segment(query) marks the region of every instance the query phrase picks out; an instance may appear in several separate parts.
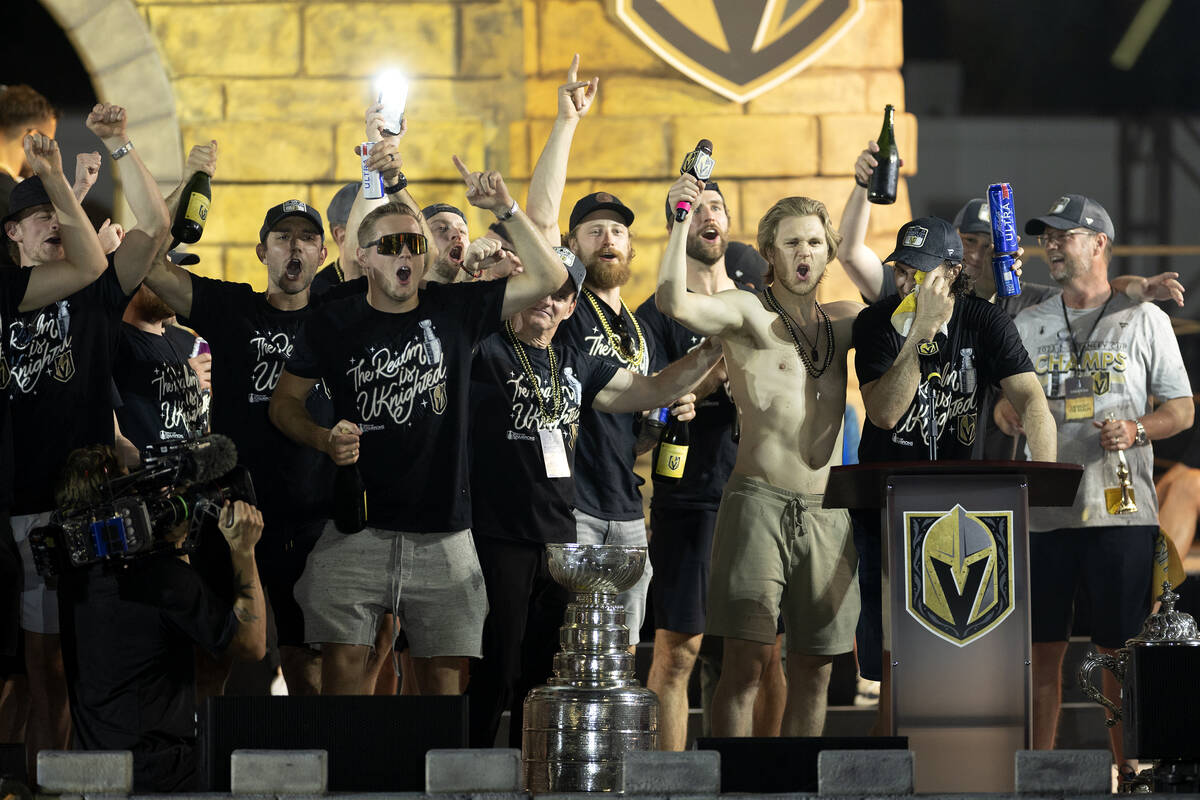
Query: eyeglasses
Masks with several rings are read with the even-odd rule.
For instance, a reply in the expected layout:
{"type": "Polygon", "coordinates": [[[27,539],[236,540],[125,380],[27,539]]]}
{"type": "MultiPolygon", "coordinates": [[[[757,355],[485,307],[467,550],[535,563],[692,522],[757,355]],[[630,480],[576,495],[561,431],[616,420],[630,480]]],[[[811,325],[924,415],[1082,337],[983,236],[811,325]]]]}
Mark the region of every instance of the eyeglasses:
{"type": "Polygon", "coordinates": [[[402,232],[400,233],[386,234],[375,240],[367,243],[364,248],[376,247],[378,254],[388,256],[400,255],[406,246],[412,255],[420,255],[427,252],[427,241],[424,235],[417,233],[402,232]]]}
{"type": "Polygon", "coordinates": [[[1055,231],[1051,233],[1044,233],[1037,236],[1037,243],[1043,248],[1052,243],[1058,246],[1062,246],[1066,244],[1068,238],[1080,235],[1094,236],[1095,232],[1084,230],[1074,230],[1070,231],[1055,231]]]}

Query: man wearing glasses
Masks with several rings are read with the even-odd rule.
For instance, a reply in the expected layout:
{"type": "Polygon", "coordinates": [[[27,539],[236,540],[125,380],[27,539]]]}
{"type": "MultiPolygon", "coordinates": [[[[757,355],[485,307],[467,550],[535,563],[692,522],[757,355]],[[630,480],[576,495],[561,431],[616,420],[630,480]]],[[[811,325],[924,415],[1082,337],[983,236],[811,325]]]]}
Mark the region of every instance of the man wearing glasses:
{"type": "Polygon", "coordinates": [[[468,657],[479,657],[487,605],[483,579],[470,531],[472,511],[468,486],[468,393],[472,353],[481,340],[500,329],[502,322],[562,287],[568,275],[561,261],[514,202],[499,172],[471,173],[455,158],[472,204],[492,211],[505,226],[526,267],[523,273],[504,280],[449,285],[430,282],[422,288],[428,245],[415,210],[403,204],[388,203],[370,212],[359,227],[357,257],[367,277],[367,292],[323,304],[308,322],[269,404],[272,422],[294,440],[328,455],[338,467],[357,465],[366,494],[367,528],[347,536],[328,523],[295,590],[304,611],[306,642],[321,646],[323,694],[369,694],[373,689],[375,641],[394,634],[380,626],[389,610],[407,635],[420,694],[460,694],[468,657]],[[322,379],[331,392],[337,423],[328,427],[313,418],[304,404],[307,396],[322,379]]]}
{"type": "MultiPolygon", "coordinates": [[[[1025,228],[1045,248],[1051,276],[1062,289],[1062,295],[1020,312],[1015,320],[1057,424],[1059,461],[1084,464],[1085,472],[1073,506],[1030,510],[1030,563],[1034,696],[1034,747],[1053,748],[1061,700],[1062,667],[1072,624],[1076,591],[1081,582],[1086,588],[1091,610],[1092,640],[1101,652],[1112,654],[1139,631],[1156,590],[1149,585],[1158,525],[1151,442],[1189,428],[1193,420],[1192,392],[1169,317],[1151,303],[1138,303],[1113,288],[1108,279],[1115,229],[1104,207],[1079,193],[1061,196],[1047,214],[1029,221],[1025,228]],[[1136,511],[1109,502],[1107,490],[1119,487],[1117,451],[1128,464],[1136,511]],[[1149,395],[1162,401],[1151,411],[1149,395]]],[[[1013,432],[1012,411],[1003,401],[997,406],[997,422],[1013,432]]],[[[1114,754],[1124,772],[1121,730],[1109,730],[1114,754]]],[[[1105,691],[1115,698],[1120,687],[1106,676],[1105,691]]]]}

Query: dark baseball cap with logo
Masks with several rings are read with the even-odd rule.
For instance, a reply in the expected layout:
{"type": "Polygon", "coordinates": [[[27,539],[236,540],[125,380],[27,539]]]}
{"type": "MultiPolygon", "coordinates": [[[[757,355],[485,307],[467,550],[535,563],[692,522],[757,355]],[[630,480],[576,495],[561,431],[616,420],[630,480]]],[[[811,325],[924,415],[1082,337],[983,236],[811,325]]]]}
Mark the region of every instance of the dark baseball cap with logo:
{"type": "Polygon", "coordinates": [[[260,243],[264,242],[269,232],[284,219],[291,217],[303,217],[309,219],[316,227],[323,238],[325,234],[321,215],[318,211],[300,200],[292,199],[273,207],[267,211],[260,232],[260,243]]]}
{"type": "Polygon", "coordinates": [[[969,233],[974,234],[986,234],[991,235],[992,231],[989,206],[987,200],[983,198],[972,198],[957,213],[952,224],[955,229],[961,234],[969,233]]]}
{"type": "Polygon", "coordinates": [[[580,199],[573,208],[569,218],[569,229],[573,230],[588,216],[598,211],[609,210],[615,211],[626,226],[632,225],[634,218],[634,212],[626,206],[613,194],[606,192],[595,192],[580,199]]]}
{"type": "Polygon", "coordinates": [[[884,263],[898,262],[925,272],[934,270],[944,262],[955,264],[962,263],[963,247],[959,234],[949,222],[937,217],[924,217],[909,222],[900,229],[897,238],[896,249],[885,259],[884,263]]]}
{"type": "Polygon", "coordinates": [[[569,249],[564,247],[557,246],[552,249],[559,257],[567,271],[575,289],[576,295],[580,293],[584,281],[586,277],[586,269],[583,264],[573,252],[569,249]]]}
{"type": "Polygon", "coordinates": [[[24,211],[38,206],[51,204],[51,201],[40,176],[35,175],[18,183],[11,191],[9,201],[9,213],[0,222],[0,226],[9,221],[17,219],[24,211]]]}
{"type": "Polygon", "coordinates": [[[1115,237],[1115,230],[1109,214],[1098,202],[1079,194],[1066,194],[1058,199],[1047,214],[1030,220],[1025,225],[1025,233],[1032,235],[1041,235],[1047,227],[1062,230],[1069,230],[1080,227],[1104,234],[1112,241],[1115,237]]]}

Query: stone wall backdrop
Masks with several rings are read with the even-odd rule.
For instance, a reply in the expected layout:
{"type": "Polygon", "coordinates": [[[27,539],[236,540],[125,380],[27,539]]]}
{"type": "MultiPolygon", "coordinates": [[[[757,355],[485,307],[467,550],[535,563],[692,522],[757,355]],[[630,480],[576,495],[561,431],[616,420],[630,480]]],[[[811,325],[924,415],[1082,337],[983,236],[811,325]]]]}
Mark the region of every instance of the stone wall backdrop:
{"type": "MultiPolygon", "coordinates": [[[[650,294],[666,234],[662,210],[665,193],[683,155],[703,136],[713,141],[718,176],[731,208],[734,238],[753,243],[758,218],[778,197],[798,193],[822,199],[837,219],[851,187],[853,161],[868,139],[877,135],[885,103],[904,108],[901,0],[866,0],[866,11],[840,39],[804,71],[745,104],[735,103],[685,78],[620,26],[600,0],[387,0],[383,2],[176,0],[42,0],[75,42],[103,100],[128,104],[139,119],[156,122],[137,134],[139,147],[166,185],[177,179],[177,160],[194,144],[216,138],[220,156],[210,222],[197,251],[203,273],[264,286],[263,270],[252,251],[263,214],[268,206],[296,196],[323,210],[340,184],[360,177],[353,145],[363,139],[362,116],[371,95],[371,77],[391,65],[412,75],[408,112],[410,128],[401,149],[417,201],[466,204],[450,155],[457,152],[471,168],[500,168],[520,198],[556,112],[556,90],[574,53],[581,54],[580,78],[600,75],[599,100],[576,134],[561,222],[578,196],[601,187],[618,195],[637,212],[635,275],[625,293],[631,305],[650,294]]],[[[895,230],[911,216],[904,181],[896,205],[872,208],[871,243],[878,253],[890,252],[895,230]]],[[[916,121],[901,112],[896,132],[907,175],[916,171],[916,121]]],[[[836,263],[821,290],[821,299],[857,297],[836,263]]],[[[482,213],[468,213],[474,232],[486,224],[482,213]]]]}

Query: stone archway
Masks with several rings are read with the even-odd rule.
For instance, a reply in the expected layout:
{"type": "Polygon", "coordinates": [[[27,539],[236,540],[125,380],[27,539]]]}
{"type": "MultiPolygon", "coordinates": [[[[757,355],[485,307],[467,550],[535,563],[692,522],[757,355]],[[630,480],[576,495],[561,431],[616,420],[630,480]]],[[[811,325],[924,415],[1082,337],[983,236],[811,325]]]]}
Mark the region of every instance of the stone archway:
{"type": "MultiPolygon", "coordinates": [[[[106,102],[116,102],[126,107],[130,116],[129,137],[135,143],[139,154],[166,194],[181,178],[183,155],[174,94],[167,70],[145,21],[132,0],[40,0],[63,30],[90,76],[97,97],[106,102]]],[[[130,215],[118,192],[116,217],[124,223],[130,222],[130,215]]]]}

